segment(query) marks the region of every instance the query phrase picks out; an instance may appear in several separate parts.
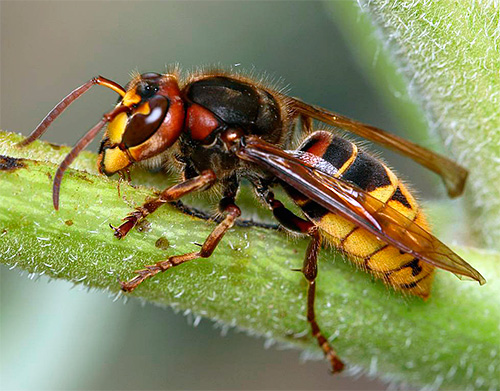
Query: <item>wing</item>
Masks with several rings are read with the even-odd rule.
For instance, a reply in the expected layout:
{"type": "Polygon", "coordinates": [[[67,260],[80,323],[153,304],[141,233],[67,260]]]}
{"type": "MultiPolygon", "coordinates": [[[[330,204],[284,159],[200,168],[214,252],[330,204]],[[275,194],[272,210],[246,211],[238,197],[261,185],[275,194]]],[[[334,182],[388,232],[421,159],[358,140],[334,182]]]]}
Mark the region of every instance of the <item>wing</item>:
{"type": "Polygon", "coordinates": [[[331,176],[315,168],[306,161],[298,158],[256,137],[248,137],[241,144],[236,154],[239,158],[256,164],[285,182],[330,211],[339,215],[372,233],[379,239],[436,267],[476,280],[482,285],[486,282],[482,275],[439,240],[413,221],[407,218],[393,208],[370,195],[353,184],[331,176]]]}
{"type": "Polygon", "coordinates": [[[447,189],[449,197],[458,197],[463,191],[468,173],[464,168],[447,158],[404,139],[373,126],[362,123],[316,106],[310,105],[296,98],[287,98],[293,110],[298,113],[307,118],[312,118],[333,126],[349,131],[362,137],[407,156],[432,171],[440,175],[447,189]]]}

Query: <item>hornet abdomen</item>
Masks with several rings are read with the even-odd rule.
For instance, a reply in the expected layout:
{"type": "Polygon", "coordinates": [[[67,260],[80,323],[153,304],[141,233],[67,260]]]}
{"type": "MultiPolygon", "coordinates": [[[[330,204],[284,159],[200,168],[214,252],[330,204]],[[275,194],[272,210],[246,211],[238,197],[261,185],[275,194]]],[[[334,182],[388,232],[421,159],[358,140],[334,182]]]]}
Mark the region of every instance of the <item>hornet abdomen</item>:
{"type": "MultiPolygon", "coordinates": [[[[297,192],[287,188],[290,195],[308,218],[318,226],[328,242],[347,255],[350,260],[394,288],[425,298],[429,296],[434,267],[378,239],[374,235],[321,206],[297,192]]],[[[428,226],[424,214],[414,198],[405,186],[391,170],[378,159],[358,148],[356,144],[325,131],[317,131],[305,140],[298,151],[314,154],[334,166],[332,175],[351,182],[394,209],[428,231],[428,226]]]]}

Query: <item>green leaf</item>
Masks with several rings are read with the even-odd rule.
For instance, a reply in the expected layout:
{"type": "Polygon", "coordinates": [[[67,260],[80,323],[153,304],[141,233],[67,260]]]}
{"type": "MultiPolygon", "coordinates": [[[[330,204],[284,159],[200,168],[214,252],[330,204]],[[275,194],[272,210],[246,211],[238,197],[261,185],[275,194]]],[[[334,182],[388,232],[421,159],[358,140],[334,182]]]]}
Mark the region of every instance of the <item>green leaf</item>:
{"type": "Polygon", "coordinates": [[[354,48],[362,48],[356,52],[365,69],[376,66],[381,72],[371,72],[375,84],[379,87],[386,83],[394,93],[390,98],[387,87],[381,87],[399,117],[403,120],[407,115],[406,125],[410,130],[411,137],[423,138],[422,134],[416,130],[414,124],[423,125],[415,110],[401,110],[401,104],[408,95],[418,104],[433,133],[438,135],[450,155],[470,171],[466,195],[468,226],[480,243],[485,244],[490,248],[500,249],[500,112],[500,8],[497,1],[480,1],[474,0],[412,1],[357,0],[364,13],[354,10],[351,2],[330,2],[333,15],[342,23],[354,48]],[[383,53],[373,51],[381,46],[385,48],[394,63],[388,65],[383,53]],[[372,23],[376,28],[376,34],[372,30],[372,23]]]}
{"type": "MultiPolygon", "coordinates": [[[[499,387],[500,349],[499,342],[500,294],[499,273],[500,255],[471,248],[453,247],[484,274],[489,283],[481,287],[472,282],[459,280],[450,273],[438,271],[432,297],[426,302],[391,291],[329,250],[321,252],[316,309],[318,322],[353,372],[363,369],[374,375],[395,381],[455,388],[493,389],[499,387]]],[[[21,160],[0,159],[0,246],[1,262],[9,266],[119,293],[117,278],[131,278],[134,270],[173,255],[191,251],[196,247],[192,242],[202,242],[215,224],[186,215],[166,204],[148,219],[151,225],[141,232],[133,231],[123,240],[115,239],[108,225],[117,223],[132,209],[117,193],[117,182],[94,174],[95,155],[86,152],[77,159],[74,167],[85,168],[92,172],[69,170],[63,179],[60,211],[54,212],[51,201],[51,180],[56,168],[53,162],[59,162],[69,149],[38,142],[24,149],[13,146],[21,137],[0,131],[0,155],[15,157],[21,160]]],[[[179,308],[291,344],[321,357],[320,350],[310,336],[306,316],[306,284],[301,274],[290,270],[301,266],[308,240],[288,237],[285,233],[254,227],[250,228],[236,227],[227,234],[211,258],[187,263],[145,282],[131,295],[153,303],[179,308]]],[[[121,189],[128,202],[137,205],[155,193],[148,187],[122,184],[121,189]]],[[[246,199],[240,199],[241,208],[248,207],[246,199]]],[[[163,180],[158,176],[148,181],[159,183],[163,180]]],[[[439,215],[443,207],[434,209],[439,215]]],[[[243,189],[247,198],[249,189],[243,189]]]]}

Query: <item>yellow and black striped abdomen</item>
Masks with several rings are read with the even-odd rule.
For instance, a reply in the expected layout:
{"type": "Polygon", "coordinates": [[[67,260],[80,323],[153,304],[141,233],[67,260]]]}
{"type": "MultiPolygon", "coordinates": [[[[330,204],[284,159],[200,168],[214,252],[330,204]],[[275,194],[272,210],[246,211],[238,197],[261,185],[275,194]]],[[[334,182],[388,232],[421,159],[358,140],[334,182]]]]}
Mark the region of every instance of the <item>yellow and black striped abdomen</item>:
{"type": "MultiPolygon", "coordinates": [[[[321,230],[323,235],[328,241],[347,255],[349,259],[393,287],[425,298],[429,296],[434,267],[377,239],[374,235],[326,209],[288,188],[289,194],[310,220],[314,222],[321,230]]],[[[317,131],[305,140],[299,150],[313,154],[328,162],[337,170],[333,175],[353,183],[374,197],[395,209],[410,220],[415,222],[423,228],[428,229],[426,219],[414,198],[393,172],[379,160],[359,149],[354,143],[325,131],[317,131]]]]}

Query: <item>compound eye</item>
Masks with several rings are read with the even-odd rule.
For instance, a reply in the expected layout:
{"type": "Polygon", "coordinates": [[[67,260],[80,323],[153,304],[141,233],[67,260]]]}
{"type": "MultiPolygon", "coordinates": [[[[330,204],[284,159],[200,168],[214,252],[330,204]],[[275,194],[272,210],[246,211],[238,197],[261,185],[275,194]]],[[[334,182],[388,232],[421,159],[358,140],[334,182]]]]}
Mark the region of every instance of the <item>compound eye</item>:
{"type": "Polygon", "coordinates": [[[129,119],[124,132],[122,140],[123,144],[128,148],[130,148],[141,144],[150,138],[158,129],[162,123],[168,111],[169,106],[169,102],[167,98],[161,95],[157,95],[140,105],[134,112],[129,119]]]}

